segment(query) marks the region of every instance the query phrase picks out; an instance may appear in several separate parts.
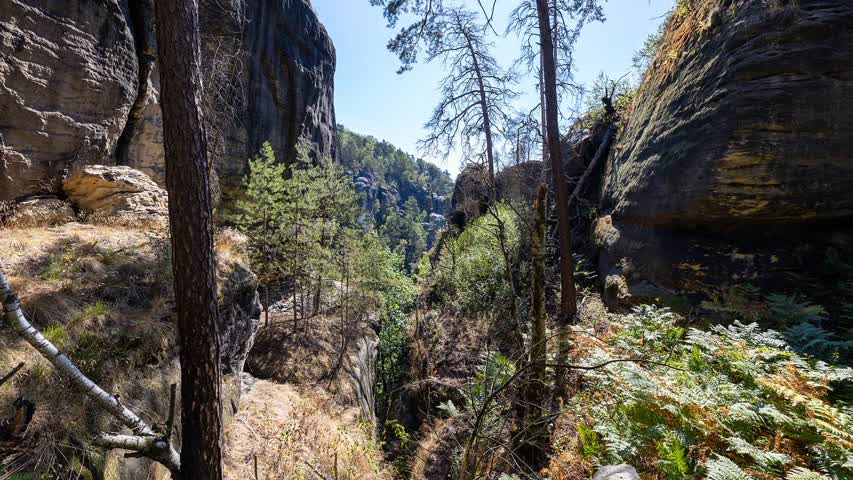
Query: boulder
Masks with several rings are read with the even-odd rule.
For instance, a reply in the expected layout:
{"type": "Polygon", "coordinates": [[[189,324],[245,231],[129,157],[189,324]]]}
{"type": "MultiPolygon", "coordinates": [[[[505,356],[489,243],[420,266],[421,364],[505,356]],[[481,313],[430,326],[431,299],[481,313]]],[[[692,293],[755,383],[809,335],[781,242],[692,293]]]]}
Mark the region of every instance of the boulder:
{"type": "Polygon", "coordinates": [[[449,208],[448,222],[456,228],[463,229],[471,221],[486,212],[490,191],[486,169],[481,166],[471,165],[465,167],[457,176],[449,208]]]}
{"type": "Polygon", "coordinates": [[[14,211],[9,218],[5,221],[4,226],[15,228],[27,228],[55,226],[74,221],[75,219],[75,213],[68,202],[60,199],[54,196],[37,196],[19,202],[14,206],[14,211]]]}
{"type": "Polygon", "coordinates": [[[639,480],[641,478],[635,468],[626,464],[621,464],[619,465],[610,465],[601,467],[594,475],[593,480],[639,480]]]}
{"type": "Polygon", "coordinates": [[[853,225],[853,115],[853,3],[834,0],[799,2],[758,2],[747,0],[714,0],[694,3],[686,13],[673,15],[662,39],[658,53],[637,95],[637,100],[608,159],[600,205],[601,221],[593,233],[600,253],[600,278],[606,279],[623,263],[631,264],[628,286],[646,282],[643,291],[698,290],[735,281],[769,282],[783,272],[799,272],[822,263],[813,256],[823,248],[803,249],[805,245],[819,245],[853,225]]]}
{"type": "Polygon", "coordinates": [[[6,119],[0,127],[0,201],[9,200],[30,193],[44,190],[44,184],[59,177],[76,165],[102,162],[109,158],[124,127],[126,117],[135,98],[138,74],[133,34],[123,11],[124,0],[93,0],[69,2],[64,0],[21,0],[4,2],[0,8],[0,118],[6,119]]]}
{"type": "Polygon", "coordinates": [[[63,182],[63,188],[72,203],[81,210],[107,216],[122,214],[129,214],[143,216],[168,216],[167,203],[167,193],[142,172],[126,166],[114,166],[92,165],[80,169],[63,182]]]}
{"type": "Polygon", "coordinates": [[[499,198],[510,201],[517,201],[532,205],[541,184],[548,182],[547,171],[544,167],[541,161],[533,160],[516,164],[502,169],[495,176],[495,182],[499,198]]]}

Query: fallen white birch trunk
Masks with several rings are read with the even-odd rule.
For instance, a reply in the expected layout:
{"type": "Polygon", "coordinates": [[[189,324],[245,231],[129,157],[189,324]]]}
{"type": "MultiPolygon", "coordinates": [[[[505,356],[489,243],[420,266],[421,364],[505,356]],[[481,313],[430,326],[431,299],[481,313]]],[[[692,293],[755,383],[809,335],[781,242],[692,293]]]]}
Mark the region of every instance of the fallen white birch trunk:
{"type": "Polygon", "coordinates": [[[161,463],[175,475],[180,473],[180,457],[172,447],[168,438],[161,437],[143,420],[119,402],[117,398],[103,389],[83,374],[70,359],[48,340],[30,323],[22,311],[17,297],[12,290],[5,274],[0,270],[0,302],[2,300],[5,323],[30,344],[59,371],[68,377],[84,394],[117,419],[133,432],[133,436],[103,434],[96,438],[96,442],[103,447],[129,449],[161,463]]]}

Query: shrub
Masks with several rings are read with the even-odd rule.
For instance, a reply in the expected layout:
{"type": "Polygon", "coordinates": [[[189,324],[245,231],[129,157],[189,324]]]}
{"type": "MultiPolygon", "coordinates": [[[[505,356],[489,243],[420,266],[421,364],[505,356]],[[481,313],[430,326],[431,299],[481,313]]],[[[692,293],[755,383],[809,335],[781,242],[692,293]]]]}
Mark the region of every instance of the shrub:
{"type": "MultiPolygon", "coordinates": [[[[494,306],[504,304],[503,299],[510,298],[511,292],[505,276],[505,264],[501,250],[494,218],[490,215],[484,215],[471,222],[461,234],[446,241],[442,249],[439,262],[433,268],[426,262],[421,262],[419,276],[432,279],[436,291],[445,294],[448,299],[455,298],[455,302],[465,314],[477,314],[496,311],[494,306]]],[[[515,216],[509,207],[499,205],[496,210],[506,227],[506,244],[514,249],[519,243],[519,230],[515,216]]]]}

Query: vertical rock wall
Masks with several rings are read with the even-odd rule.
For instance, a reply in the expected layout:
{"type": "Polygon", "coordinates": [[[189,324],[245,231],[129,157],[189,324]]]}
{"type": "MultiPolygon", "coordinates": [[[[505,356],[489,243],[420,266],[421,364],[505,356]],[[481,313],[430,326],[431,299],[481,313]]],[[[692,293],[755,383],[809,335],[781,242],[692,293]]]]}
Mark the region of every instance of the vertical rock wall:
{"type": "MultiPolygon", "coordinates": [[[[165,176],[153,7],[152,0],[8,0],[0,4],[0,201],[48,190],[76,166],[88,164],[121,164],[140,169],[164,186],[165,176]]],[[[224,186],[237,186],[250,156],[257,152],[263,142],[269,140],[282,161],[292,159],[299,139],[307,140],[317,154],[335,156],[335,120],[333,104],[334,46],[308,0],[202,0],[199,5],[204,57],[214,63],[204,65],[215,94],[206,98],[211,123],[218,126],[219,145],[212,141],[217,170],[224,186]]]]}
{"type": "Polygon", "coordinates": [[[845,235],[853,226],[853,3],[845,0],[689,0],[672,16],[656,57],[639,92],[638,99],[606,166],[600,218],[594,236],[600,248],[600,267],[612,300],[633,297],[639,302],[676,293],[681,289],[705,291],[731,283],[775,281],[822,267],[825,248],[851,248],[845,235]]]}
{"type": "Polygon", "coordinates": [[[52,190],[58,183],[54,181],[77,164],[101,163],[112,155],[136,95],[138,69],[131,30],[128,24],[124,2],[117,0],[4,0],[0,6],[0,201],[35,191],[52,190]]]}

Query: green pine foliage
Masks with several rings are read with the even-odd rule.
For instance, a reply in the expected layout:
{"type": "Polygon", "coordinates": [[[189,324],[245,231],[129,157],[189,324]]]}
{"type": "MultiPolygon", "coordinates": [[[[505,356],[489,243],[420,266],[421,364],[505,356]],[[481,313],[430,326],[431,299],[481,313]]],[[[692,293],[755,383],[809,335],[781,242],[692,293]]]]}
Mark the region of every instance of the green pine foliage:
{"type": "Polygon", "coordinates": [[[355,267],[356,258],[367,248],[375,250],[375,246],[365,247],[368,242],[362,238],[366,234],[356,220],[360,204],[351,179],[345,173],[342,166],[327,158],[313,160],[306,145],[299,145],[297,158],[289,166],[278,162],[270,145],[265,143],[258,157],[250,161],[250,171],[243,183],[245,194],[238,202],[235,223],[248,238],[249,257],[254,271],[258,272],[261,282],[265,285],[288,278],[306,292],[313,284],[322,289],[324,279],[341,279],[355,267]]]}
{"type": "Polygon", "coordinates": [[[423,225],[426,215],[419,207],[415,198],[411,197],[405,202],[405,212],[389,212],[382,223],[379,232],[384,241],[396,253],[404,258],[406,270],[410,272],[412,268],[418,261],[427,248],[427,233],[423,225]]]}
{"type": "MultiPolygon", "coordinates": [[[[590,326],[582,325],[575,328],[575,343],[590,352],[585,361],[591,365],[618,358],[642,359],[654,363],[620,362],[583,373],[588,388],[573,399],[569,408],[592,426],[601,443],[600,453],[593,454],[592,463],[627,463],[642,466],[659,478],[675,479],[704,478],[712,480],[776,478],[821,478],[837,480],[853,478],[853,403],[850,398],[838,398],[832,391],[853,382],[853,370],[796,353],[781,333],[736,321],[727,326],[714,326],[706,331],[678,326],[679,318],[665,308],[643,306],[621,319],[617,330],[603,342],[590,326]]],[[[580,432],[582,455],[590,455],[591,434],[580,432]]],[[[818,310],[794,308],[805,316],[818,310]]]]}
{"type": "Polygon", "coordinates": [[[285,250],[285,235],[281,227],[285,220],[285,200],[287,195],[286,166],[277,162],[274,151],[269,143],[265,141],[258,156],[249,161],[249,172],[242,184],[244,195],[237,202],[238,215],[235,220],[239,228],[248,238],[248,255],[254,270],[262,284],[266,285],[282,276],[285,250]]]}

